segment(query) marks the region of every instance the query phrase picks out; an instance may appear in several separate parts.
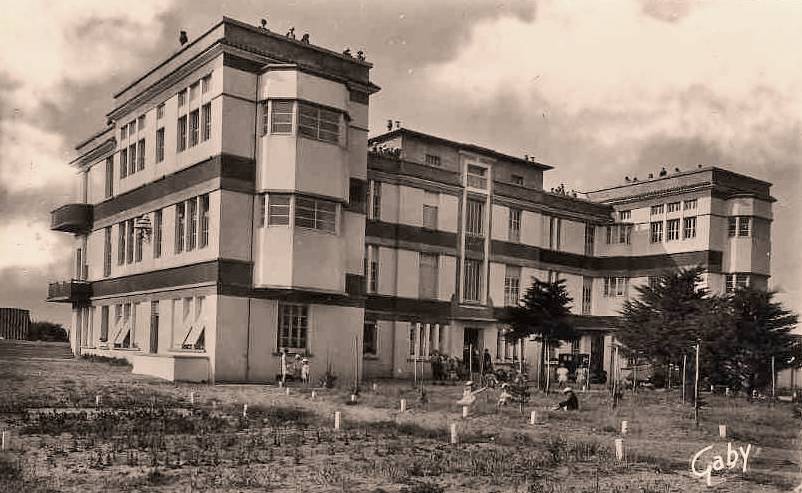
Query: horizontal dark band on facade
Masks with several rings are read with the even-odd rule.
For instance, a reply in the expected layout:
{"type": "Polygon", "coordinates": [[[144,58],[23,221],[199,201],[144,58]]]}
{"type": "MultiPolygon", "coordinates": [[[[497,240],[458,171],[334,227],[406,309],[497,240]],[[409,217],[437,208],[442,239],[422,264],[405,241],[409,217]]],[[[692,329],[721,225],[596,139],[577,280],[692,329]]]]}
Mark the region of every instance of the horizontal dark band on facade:
{"type": "Polygon", "coordinates": [[[166,176],[159,180],[148,183],[98,204],[94,208],[94,218],[96,222],[122,212],[215,178],[221,178],[220,189],[248,192],[253,192],[255,181],[255,163],[253,159],[245,158],[228,154],[220,154],[166,176]]]}
{"type": "Polygon", "coordinates": [[[393,240],[403,241],[407,243],[418,244],[423,244],[435,246],[456,248],[458,242],[456,233],[426,229],[419,227],[397,223],[393,223],[378,221],[367,221],[365,234],[366,238],[372,237],[393,240]]]}

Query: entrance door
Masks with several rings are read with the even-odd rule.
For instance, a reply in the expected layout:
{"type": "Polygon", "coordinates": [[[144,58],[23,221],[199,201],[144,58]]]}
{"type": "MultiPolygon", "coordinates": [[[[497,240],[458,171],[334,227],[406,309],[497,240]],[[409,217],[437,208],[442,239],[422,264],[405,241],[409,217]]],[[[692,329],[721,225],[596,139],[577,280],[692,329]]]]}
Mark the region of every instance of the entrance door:
{"type": "Polygon", "coordinates": [[[159,301],[152,301],[151,304],[150,337],[149,352],[152,353],[158,353],[158,343],[159,321],[159,301]]]}
{"type": "Polygon", "coordinates": [[[481,354],[480,339],[480,329],[472,328],[464,328],[463,364],[466,369],[472,368],[474,372],[478,372],[480,360],[479,355],[481,354]],[[471,350],[473,354],[471,355],[471,350]]]}
{"type": "Polygon", "coordinates": [[[591,373],[599,373],[603,370],[604,346],[604,335],[593,335],[591,342],[590,367],[591,373]]]}

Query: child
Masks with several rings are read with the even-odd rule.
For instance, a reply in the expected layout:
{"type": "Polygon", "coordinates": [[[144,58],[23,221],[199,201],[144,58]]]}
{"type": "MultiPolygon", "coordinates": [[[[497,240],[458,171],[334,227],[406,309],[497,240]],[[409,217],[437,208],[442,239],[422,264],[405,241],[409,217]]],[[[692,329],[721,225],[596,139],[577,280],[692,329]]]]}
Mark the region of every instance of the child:
{"type": "Polygon", "coordinates": [[[310,367],[309,362],[307,358],[303,358],[300,373],[301,382],[308,385],[309,381],[310,367]]]}

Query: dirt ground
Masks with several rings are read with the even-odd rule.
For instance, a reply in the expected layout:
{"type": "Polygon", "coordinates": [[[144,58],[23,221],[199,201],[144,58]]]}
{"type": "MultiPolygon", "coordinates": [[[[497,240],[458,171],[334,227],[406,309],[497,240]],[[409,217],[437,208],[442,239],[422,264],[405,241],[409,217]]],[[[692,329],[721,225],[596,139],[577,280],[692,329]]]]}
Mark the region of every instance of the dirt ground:
{"type": "Polygon", "coordinates": [[[580,393],[580,412],[549,411],[559,397],[535,392],[524,416],[515,407],[496,410],[497,391],[482,392],[467,418],[462,419],[459,386],[427,385],[425,403],[409,382],[386,381],[364,382],[357,404],[349,405],[350,391],[317,389],[313,400],[310,388],[290,387],[290,394],[274,386],[176,384],[130,374],[130,367],[65,358],[62,347],[18,348],[0,340],[0,429],[5,430],[7,450],[0,452],[0,491],[194,491],[399,492],[418,493],[472,491],[503,492],[673,492],[710,491],[703,480],[690,474],[690,460],[696,452],[713,445],[698,464],[703,470],[717,454],[727,458],[727,444],[751,449],[745,474],[741,464],[713,475],[714,492],[789,492],[802,482],[800,424],[790,404],[747,403],[743,400],[705,394],[699,429],[694,426],[691,406],[681,404],[678,393],[642,391],[627,395],[614,411],[606,392],[580,393]],[[615,460],[615,439],[624,437],[625,460],[615,460]],[[450,445],[450,424],[456,424],[460,444],[450,445]],[[341,430],[334,430],[334,412],[341,412],[341,430]],[[726,424],[728,438],[719,438],[719,424],[726,424]],[[399,413],[399,400],[407,399],[407,412],[399,413]],[[621,420],[629,422],[627,435],[620,434],[621,420]],[[537,412],[537,424],[529,424],[530,411],[537,412]]]}

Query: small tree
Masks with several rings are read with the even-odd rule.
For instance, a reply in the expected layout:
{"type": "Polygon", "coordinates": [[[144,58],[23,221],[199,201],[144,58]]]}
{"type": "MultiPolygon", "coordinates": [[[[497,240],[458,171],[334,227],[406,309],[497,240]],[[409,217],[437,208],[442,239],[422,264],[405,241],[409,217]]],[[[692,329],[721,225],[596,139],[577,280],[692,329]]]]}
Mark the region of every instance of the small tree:
{"type": "Polygon", "coordinates": [[[774,356],[776,371],[792,367],[802,367],[802,342],[790,333],[798,322],[798,316],[773,300],[775,292],[756,289],[750,287],[736,290],[728,299],[730,320],[733,329],[731,338],[734,342],[723,366],[733,387],[745,389],[749,394],[754,389],[763,388],[771,383],[771,361],[774,356]]]}
{"type": "Polygon", "coordinates": [[[547,347],[557,341],[570,341],[576,337],[576,333],[570,319],[570,304],[573,300],[568,294],[563,278],[550,283],[533,278],[533,284],[528,288],[524,297],[517,306],[510,307],[504,315],[500,318],[500,322],[509,326],[506,336],[518,340],[534,335],[541,341],[541,363],[538,378],[542,386],[544,382],[544,366],[547,347]]]}

